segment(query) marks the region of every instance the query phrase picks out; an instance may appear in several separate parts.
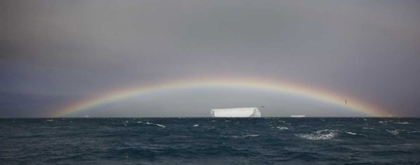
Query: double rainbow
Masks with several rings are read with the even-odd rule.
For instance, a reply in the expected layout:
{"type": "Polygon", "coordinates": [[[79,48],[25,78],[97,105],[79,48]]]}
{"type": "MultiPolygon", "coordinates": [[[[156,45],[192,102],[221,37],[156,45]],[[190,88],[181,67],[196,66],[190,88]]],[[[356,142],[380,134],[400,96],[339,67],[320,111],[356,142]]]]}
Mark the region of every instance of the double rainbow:
{"type": "Polygon", "coordinates": [[[157,83],[146,85],[142,85],[138,87],[132,87],[121,89],[106,93],[96,98],[89,99],[66,106],[51,115],[55,117],[64,117],[79,112],[91,109],[102,105],[120,101],[131,98],[143,95],[146,95],[157,92],[162,92],[176,90],[202,88],[240,88],[262,90],[266,90],[300,96],[330,103],[348,108],[354,111],[362,112],[368,116],[382,117],[387,115],[386,111],[378,107],[354,98],[336,93],[328,91],[313,88],[303,85],[295,83],[289,83],[282,81],[271,81],[255,78],[224,78],[220,79],[198,78],[193,78],[191,79],[186,79],[161,83],[157,83]],[[345,104],[344,99],[351,100],[350,104],[345,104]]]}

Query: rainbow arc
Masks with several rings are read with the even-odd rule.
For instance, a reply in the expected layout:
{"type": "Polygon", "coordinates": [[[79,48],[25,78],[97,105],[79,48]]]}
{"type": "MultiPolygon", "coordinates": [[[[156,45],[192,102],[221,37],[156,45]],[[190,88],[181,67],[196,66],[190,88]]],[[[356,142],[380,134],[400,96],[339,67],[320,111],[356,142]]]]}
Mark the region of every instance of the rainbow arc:
{"type": "Polygon", "coordinates": [[[345,107],[354,111],[362,112],[368,116],[381,117],[387,115],[386,111],[378,107],[367,103],[352,97],[332,92],[309,87],[301,84],[284,82],[285,81],[272,81],[256,78],[224,78],[220,79],[200,78],[195,78],[191,79],[186,79],[161,83],[157,83],[146,85],[141,85],[137,87],[130,87],[109,92],[95,98],[89,99],[69,105],[55,112],[52,116],[59,117],[64,117],[79,112],[88,110],[102,105],[120,101],[139,96],[151,94],[157,92],[162,92],[175,90],[202,88],[239,88],[263,90],[291,94],[326,102],[345,107]],[[351,100],[351,104],[347,104],[343,101],[345,100],[351,100]]]}

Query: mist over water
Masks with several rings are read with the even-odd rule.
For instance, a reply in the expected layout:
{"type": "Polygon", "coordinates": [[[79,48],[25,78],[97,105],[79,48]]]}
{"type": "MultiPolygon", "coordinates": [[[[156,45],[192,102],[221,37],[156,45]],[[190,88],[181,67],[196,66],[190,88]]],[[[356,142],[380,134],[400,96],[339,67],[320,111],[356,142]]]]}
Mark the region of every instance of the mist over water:
{"type": "Polygon", "coordinates": [[[4,164],[319,164],[413,164],[420,163],[420,118],[414,118],[54,118],[52,119],[0,119],[0,162],[4,164]]]}

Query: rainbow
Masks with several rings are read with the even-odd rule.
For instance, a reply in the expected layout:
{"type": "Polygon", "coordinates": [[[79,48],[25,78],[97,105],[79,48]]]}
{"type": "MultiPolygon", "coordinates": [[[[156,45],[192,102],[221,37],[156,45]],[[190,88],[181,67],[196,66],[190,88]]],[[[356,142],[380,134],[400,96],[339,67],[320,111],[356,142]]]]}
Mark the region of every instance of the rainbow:
{"type": "Polygon", "coordinates": [[[241,88],[250,89],[265,90],[296,95],[330,103],[348,108],[355,111],[361,112],[369,116],[382,117],[388,114],[385,110],[359,100],[355,98],[319,89],[311,88],[307,86],[295,83],[290,83],[282,81],[272,81],[256,78],[220,78],[216,79],[204,78],[193,78],[191,79],[186,79],[160,83],[155,83],[146,85],[142,85],[139,87],[131,87],[117,90],[102,94],[98,97],[89,99],[65,106],[52,114],[55,117],[63,117],[68,116],[77,112],[83,111],[103,105],[143,95],[151,94],[151,93],[175,90],[202,88],[219,88],[223,87],[232,88],[241,88]],[[351,104],[345,104],[343,99],[351,100],[351,104]]]}

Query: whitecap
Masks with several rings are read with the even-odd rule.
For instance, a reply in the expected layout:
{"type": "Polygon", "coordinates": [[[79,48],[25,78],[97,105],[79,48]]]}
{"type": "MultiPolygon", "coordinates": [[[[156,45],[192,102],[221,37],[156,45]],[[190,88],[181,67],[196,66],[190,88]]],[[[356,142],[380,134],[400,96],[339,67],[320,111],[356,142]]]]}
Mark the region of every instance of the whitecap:
{"type": "Polygon", "coordinates": [[[154,125],[158,126],[162,128],[165,128],[167,126],[159,124],[158,124],[147,122],[145,123],[148,125],[154,125]]]}
{"type": "Polygon", "coordinates": [[[45,121],[52,122],[55,120],[49,119],[45,121]]]}
{"type": "Polygon", "coordinates": [[[347,134],[352,135],[359,135],[356,133],[350,132],[346,132],[347,134]]]}
{"type": "Polygon", "coordinates": [[[157,126],[162,127],[160,128],[165,128],[166,126],[159,124],[154,124],[157,126]]]}
{"type": "Polygon", "coordinates": [[[198,127],[199,125],[200,124],[197,124],[193,125],[193,127],[198,127]]]}
{"type": "Polygon", "coordinates": [[[284,130],[288,130],[288,127],[276,127],[277,129],[284,130]]]}
{"type": "Polygon", "coordinates": [[[394,122],[397,124],[411,124],[408,122],[394,122]]]}
{"type": "Polygon", "coordinates": [[[320,130],[313,133],[309,134],[297,134],[296,136],[309,140],[329,140],[334,138],[338,135],[335,131],[325,130],[320,130]]]}
{"type": "Polygon", "coordinates": [[[251,134],[249,135],[244,135],[244,137],[256,137],[261,136],[256,134],[251,134]]]}
{"type": "Polygon", "coordinates": [[[401,130],[388,130],[386,131],[394,135],[398,135],[399,134],[401,130]]]}

